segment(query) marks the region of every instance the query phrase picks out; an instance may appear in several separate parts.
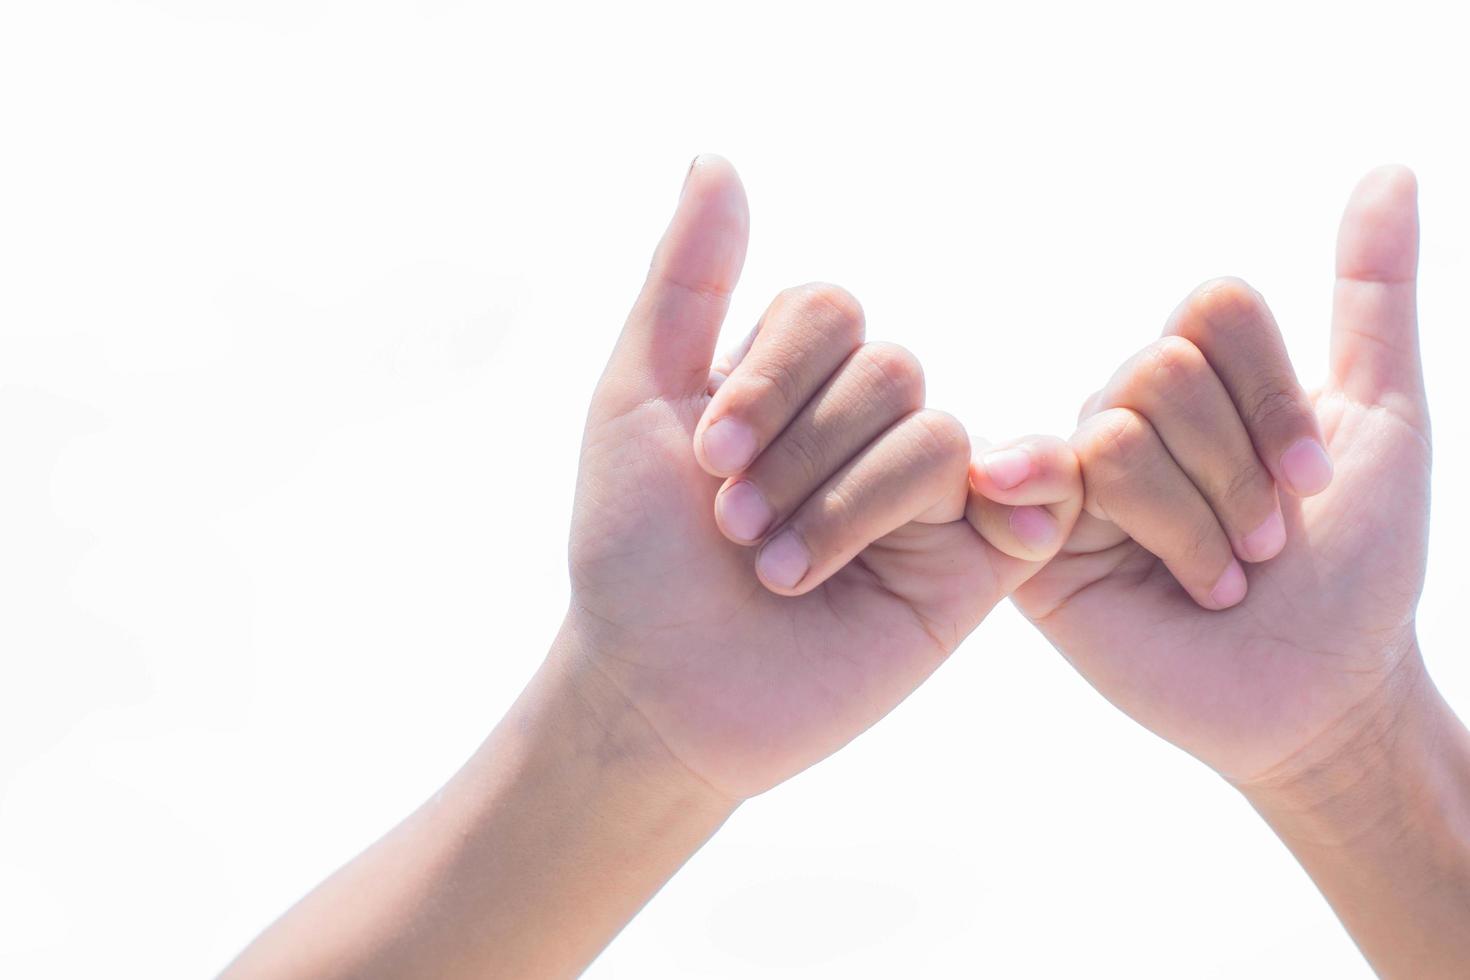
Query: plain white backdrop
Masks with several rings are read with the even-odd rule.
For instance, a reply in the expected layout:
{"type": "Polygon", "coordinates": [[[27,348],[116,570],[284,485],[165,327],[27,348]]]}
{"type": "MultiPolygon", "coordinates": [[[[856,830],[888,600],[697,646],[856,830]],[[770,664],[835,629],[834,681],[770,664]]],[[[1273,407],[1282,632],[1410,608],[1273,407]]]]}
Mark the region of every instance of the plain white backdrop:
{"type": "MultiPolygon", "coordinates": [[[[582,417],[588,396],[696,151],[723,152],[743,171],[752,207],[753,244],[726,336],[739,338],[779,287],[820,277],[847,286],[866,304],[870,335],[908,345],[928,366],[930,398],[985,436],[1070,431],[1079,404],[1199,280],[1226,272],[1247,277],[1272,303],[1304,380],[1322,376],[1336,216],[1359,172],[1386,160],[1414,165],[1423,188],[1422,319],[1437,451],[1430,577],[1419,620],[1427,661],[1451,701],[1470,712],[1470,670],[1462,626],[1470,455],[1466,274],[1470,258],[1470,138],[1464,124],[1470,69],[1454,4],[517,4],[440,0],[9,0],[0,11],[0,974],[16,978],[208,976],[291,902],[434,791],[487,732],[542,657],[566,603],[565,539],[582,417]]],[[[1119,715],[1006,606],[899,710],[836,757],[745,806],[593,966],[590,977],[1363,977],[1369,972],[1308,880],[1249,808],[1213,774],[1119,715]]]]}

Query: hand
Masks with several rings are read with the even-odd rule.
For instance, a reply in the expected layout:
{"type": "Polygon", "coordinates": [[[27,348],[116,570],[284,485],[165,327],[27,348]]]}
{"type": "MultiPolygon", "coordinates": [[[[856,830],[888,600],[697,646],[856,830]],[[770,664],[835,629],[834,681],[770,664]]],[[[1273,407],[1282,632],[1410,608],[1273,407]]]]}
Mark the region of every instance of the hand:
{"type": "Polygon", "coordinates": [[[745,253],[747,220],[744,192],[728,162],[704,156],[693,163],[675,214],[591,405],[571,537],[572,601],[560,637],[520,697],[459,774],[396,829],[316,889],[247,949],[226,973],[233,977],[418,976],[575,976],[739,804],[835,750],[887,712],[925,677],[1007,592],[1052,556],[1081,509],[1081,483],[1074,455],[1061,440],[1026,439],[986,456],[989,498],[969,493],[970,449],[964,430],[949,416],[923,409],[922,375],[913,357],[892,345],[862,344],[862,315],[850,295],[827,285],[787,290],[769,308],[747,348],[712,369],[713,347],[745,253]]]}
{"type": "Polygon", "coordinates": [[[732,800],[760,793],[836,750],[892,709],[934,669],[998,602],[1053,554],[1081,507],[1075,459],[1060,440],[1028,439],[988,456],[1005,489],[987,477],[991,500],[967,499],[971,451],[964,429],[948,415],[924,408],[923,375],[914,357],[895,345],[863,343],[863,316],[853,297],[831,286],[812,285],[785,291],[768,308],[746,349],[711,368],[715,342],[745,254],[748,219],[743,189],[726,161],[701,156],[690,169],[678,208],[591,404],[570,546],[573,598],[565,632],[572,667],[622,693],[679,763],[732,800]]]}
{"type": "Polygon", "coordinates": [[[1088,404],[1073,443],[1083,466],[1087,508],[1059,557],[1015,594],[1018,605],[1097,688],[1127,713],[1242,786],[1287,781],[1359,739],[1366,726],[1379,725],[1425,683],[1413,630],[1425,563],[1430,463],[1429,424],[1419,362],[1415,306],[1417,227],[1414,178],[1402,168],[1384,168],[1365,177],[1351,197],[1339,234],[1330,373],[1324,388],[1309,397],[1298,385],[1275,324],[1261,297],[1237,280],[1201,286],[1170,318],[1164,337],[1131,361],[1088,404]]]}

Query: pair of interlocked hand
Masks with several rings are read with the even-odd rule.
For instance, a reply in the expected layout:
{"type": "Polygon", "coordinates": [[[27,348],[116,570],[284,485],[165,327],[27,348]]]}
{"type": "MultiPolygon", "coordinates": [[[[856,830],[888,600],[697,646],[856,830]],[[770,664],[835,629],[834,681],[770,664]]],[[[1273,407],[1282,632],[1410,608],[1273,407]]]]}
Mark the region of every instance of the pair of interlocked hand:
{"type": "Polygon", "coordinates": [[[778,294],[741,350],[716,361],[715,345],[746,251],[748,211],[740,181],[726,160],[704,156],[691,165],[678,206],[590,407],[571,541],[573,598],[566,631],[576,637],[577,668],[594,672],[627,699],[684,771],[735,801],[766,790],[843,746],[903,700],[1007,596],[1106,698],[1242,787],[1286,784],[1348,750],[1425,683],[1413,627],[1426,553],[1431,442],[1416,337],[1417,224],[1414,177],[1399,167],[1371,172],[1353,193],[1340,229],[1328,381],[1315,393],[1302,389],[1263,298],[1240,280],[1214,280],[1189,293],[1154,340],[1089,396],[1071,439],[1029,437],[979,450],[959,420],[926,406],[920,363],[900,346],[869,341],[858,301],[833,285],[803,285],[778,294]]]}
{"type": "Polygon", "coordinates": [[[701,156],[691,167],[674,216],[590,405],[571,538],[572,601],[560,633],[526,689],[463,769],[410,818],[301,902],[237,960],[229,977],[574,976],[744,801],[832,753],[895,707],[1007,596],[1107,698],[1152,730],[1198,757],[1238,787],[1302,863],[1375,969],[1390,977],[1466,977],[1470,958],[1470,735],[1429,681],[1414,633],[1426,554],[1431,450],[1416,331],[1417,222],[1414,177],[1401,167],[1373,171],[1355,190],[1340,228],[1328,382],[1316,393],[1301,389],[1269,309],[1244,282],[1220,279],[1195,289],[1168,318],[1164,332],[1086,399],[1071,438],[1030,437],[978,449],[959,420],[926,407],[921,366],[900,346],[868,342],[859,304],[837,287],[810,284],[780,293],[742,348],[716,361],[714,348],[746,250],[748,215],[741,183],[725,160],[701,156]]]}

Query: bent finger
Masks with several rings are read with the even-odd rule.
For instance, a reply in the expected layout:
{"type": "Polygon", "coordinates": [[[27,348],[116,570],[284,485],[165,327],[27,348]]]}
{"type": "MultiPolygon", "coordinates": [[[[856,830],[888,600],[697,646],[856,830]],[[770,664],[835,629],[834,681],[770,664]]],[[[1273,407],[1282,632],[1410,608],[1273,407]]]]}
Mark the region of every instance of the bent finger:
{"type": "Polygon", "coordinates": [[[747,467],[779,434],[862,341],[864,322],[861,307],[850,294],[836,286],[817,283],[782,291],[767,310],[747,353],[719,384],[696,427],[694,442],[696,459],[710,475],[729,477],[747,467]]]}
{"type": "Polygon", "coordinates": [[[1055,555],[1070,532],[1082,507],[1082,479],[1075,454],[1065,441],[1052,436],[1030,436],[987,448],[972,462],[969,472],[970,493],[966,506],[966,517],[983,539],[1003,555],[1027,562],[1045,562],[1055,555]]]}
{"type": "Polygon", "coordinates": [[[1175,310],[1164,333],[1184,337],[1200,349],[1230,395],[1260,457],[1280,485],[1297,496],[1308,496],[1321,492],[1331,482],[1332,466],[1311,401],[1298,381],[1277,324],[1260,294],[1238,278],[1222,278],[1202,284],[1175,310]]]}
{"type": "Polygon", "coordinates": [[[771,444],[749,467],[726,483],[715,499],[716,522],[727,537],[740,544],[758,541],[770,527],[787,517],[840,467],[901,418],[923,406],[923,371],[917,359],[902,347],[885,343],[868,343],[856,350],[771,444]]]}
{"type": "Polygon", "coordinates": [[[887,431],[835,473],[830,480],[799,507],[790,519],[767,539],[756,557],[756,571],[764,586],[780,595],[800,595],[820,585],[871,543],[910,522],[946,523],[959,519],[964,510],[970,449],[965,429],[950,415],[927,409],[910,414],[887,431]]]}
{"type": "Polygon", "coordinates": [[[1101,407],[1127,408],[1139,412],[1150,422],[1166,449],[1206,499],[1230,537],[1237,556],[1246,561],[1265,561],[1276,556],[1286,543],[1286,530],[1272,475],[1260,461],[1249,434],[1227,390],[1199,348],[1183,337],[1171,335],[1152,343],[1122,367],[1102,393],[1101,407]]]}
{"type": "Polygon", "coordinates": [[[1086,421],[1071,440],[1083,473],[1084,507],[1092,516],[1113,522],[1134,541],[1160,559],[1198,605],[1211,609],[1225,609],[1242,601],[1247,589],[1245,574],[1209,504],[1170,455],[1148,421],[1136,411],[1116,407],[1099,413],[1086,421]]]}

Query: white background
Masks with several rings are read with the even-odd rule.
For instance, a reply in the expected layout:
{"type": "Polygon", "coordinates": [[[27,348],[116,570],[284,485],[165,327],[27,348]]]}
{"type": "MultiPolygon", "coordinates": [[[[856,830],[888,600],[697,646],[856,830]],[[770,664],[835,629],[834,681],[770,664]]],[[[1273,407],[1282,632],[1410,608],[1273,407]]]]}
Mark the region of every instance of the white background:
{"type": "MultiPolygon", "coordinates": [[[[565,606],[565,535],[584,404],[695,152],[720,151],[742,168],[753,209],[753,245],[727,335],[742,335],[777,288],[818,277],[847,285],[867,306],[871,335],[909,345],[928,365],[931,399],[986,435],[1070,431],[1076,407],[1200,279],[1228,272],[1249,278],[1271,300],[1305,380],[1321,378],[1336,215],[1359,172],[1390,159],[1418,169],[1424,215],[1422,308],[1437,450],[1435,526],[1420,635],[1433,672],[1452,701],[1470,710],[1470,670],[1454,611],[1465,593],[1470,432],[1464,277],[1470,253],[1465,35],[1444,4],[1231,4],[575,5],[339,0],[8,0],[0,14],[0,975],[31,978],[207,976],[293,900],[431,793],[475,747],[541,658],[565,606]]],[[[1105,704],[1008,607],[994,614],[929,684],[845,752],[743,808],[594,966],[591,977],[896,976],[1360,977],[1368,974],[1334,917],[1268,830],[1224,783],[1105,704]]]]}

